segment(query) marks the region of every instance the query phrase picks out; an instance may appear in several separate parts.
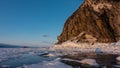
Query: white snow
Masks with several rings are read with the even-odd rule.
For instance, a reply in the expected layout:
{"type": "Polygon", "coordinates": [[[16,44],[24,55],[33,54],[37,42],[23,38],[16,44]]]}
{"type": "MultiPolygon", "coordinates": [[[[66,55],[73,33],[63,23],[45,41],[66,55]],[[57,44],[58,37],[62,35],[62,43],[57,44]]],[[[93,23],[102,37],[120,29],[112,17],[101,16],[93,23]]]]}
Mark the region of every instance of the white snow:
{"type": "Polygon", "coordinates": [[[56,51],[54,52],[60,53],[64,55],[69,54],[73,54],[79,52],[96,52],[97,51],[107,53],[116,54],[120,54],[120,43],[119,45],[120,42],[120,41],[119,41],[115,43],[96,43],[93,45],[88,44],[90,43],[77,43],[68,41],[66,42],[65,42],[61,44],[54,45],[54,46],[49,49],[52,51],[56,51]]]}

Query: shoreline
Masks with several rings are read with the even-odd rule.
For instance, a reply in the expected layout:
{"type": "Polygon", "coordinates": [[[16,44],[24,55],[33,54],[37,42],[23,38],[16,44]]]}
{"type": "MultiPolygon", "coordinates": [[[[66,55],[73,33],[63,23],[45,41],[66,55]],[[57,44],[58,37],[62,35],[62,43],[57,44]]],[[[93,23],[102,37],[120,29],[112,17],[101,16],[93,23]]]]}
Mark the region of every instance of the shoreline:
{"type": "Polygon", "coordinates": [[[65,42],[61,44],[57,44],[51,47],[50,46],[50,51],[55,52],[56,55],[61,57],[61,62],[62,62],[73,67],[73,68],[77,68],[81,67],[84,68],[101,68],[105,67],[108,68],[120,68],[120,59],[117,59],[117,57],[120,57],[120,41],[112,43],[96,43],[92,45],[91,45],[88,43],[77,43],[68,41],[66,42],[65,42]],[[84,63],[80,63],[83,61],[84,61],[84,63]],[[97,65],[94,66],[94,64],[95,64],[97,65]],[[89,65],[92,64],[93,64],[93,65],[89,65]]]}

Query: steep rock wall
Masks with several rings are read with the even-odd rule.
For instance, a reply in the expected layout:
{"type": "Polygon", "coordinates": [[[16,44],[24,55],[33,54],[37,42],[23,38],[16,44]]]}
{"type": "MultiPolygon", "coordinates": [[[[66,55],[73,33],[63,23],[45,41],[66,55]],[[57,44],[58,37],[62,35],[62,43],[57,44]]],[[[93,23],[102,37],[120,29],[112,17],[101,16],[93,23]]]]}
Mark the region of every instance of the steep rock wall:
{"type": "Polygon", "coordinates": [[[96,39],[93,41],[97,42],[106,43],[111,42],[115,42],[119,40],[120,40],[120,0],[85,0],[83,4],[68,18],[64,26],[63,31],[59,37],[58,35],[58,43],[61,43],[69,40],[79,42],[89,42],[89,40],[94,39],[96,39]]]}

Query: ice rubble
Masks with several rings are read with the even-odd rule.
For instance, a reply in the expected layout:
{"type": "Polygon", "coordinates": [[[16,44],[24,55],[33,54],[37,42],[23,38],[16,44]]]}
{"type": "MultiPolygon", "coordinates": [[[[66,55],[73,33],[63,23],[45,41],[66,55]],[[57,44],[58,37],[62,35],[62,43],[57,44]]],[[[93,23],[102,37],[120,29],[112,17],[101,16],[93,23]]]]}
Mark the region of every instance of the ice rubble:
{"type": "Polygon", "coordinates": [[[101,52],[115,54],[120,54],[120,41],[119,41],[115,43],[95,43],[92,45],[88,43],[77,43],[68,41],[66,42],[65,42],[61,44],[57,44],[50,48],[51,51],[53,51],[64,54],[69,54],[70,52],[70,54],[78,52],[99,52],[97,51],[101,52]]]}

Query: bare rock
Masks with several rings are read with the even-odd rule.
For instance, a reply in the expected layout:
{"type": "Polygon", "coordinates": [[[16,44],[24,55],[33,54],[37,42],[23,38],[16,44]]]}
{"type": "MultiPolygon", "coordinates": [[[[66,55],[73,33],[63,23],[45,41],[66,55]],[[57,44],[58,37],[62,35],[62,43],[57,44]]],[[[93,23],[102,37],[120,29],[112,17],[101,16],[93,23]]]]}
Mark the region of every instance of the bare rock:
{"type": "Polygon", "coordinates": [[[119,40],[120,40],[120,0],[85,0],[83,4],[68,18],[64,26],[63,31],[59,37],[58,35],[58,43],[66,42],[66,41],[70,40],[72,41],[77,40],[77,42],[92,42],[90,43],[97,42],[104,43],[115,42],[119,40]]]}

